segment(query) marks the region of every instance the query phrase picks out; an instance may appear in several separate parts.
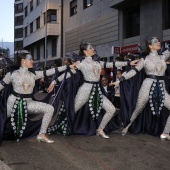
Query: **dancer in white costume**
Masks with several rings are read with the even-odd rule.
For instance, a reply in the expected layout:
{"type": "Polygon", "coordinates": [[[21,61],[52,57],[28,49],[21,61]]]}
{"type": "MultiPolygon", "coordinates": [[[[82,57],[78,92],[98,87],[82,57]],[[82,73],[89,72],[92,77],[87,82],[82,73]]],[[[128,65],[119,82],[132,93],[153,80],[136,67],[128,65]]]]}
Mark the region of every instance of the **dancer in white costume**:
{"type": "MultiPolygon", "coordinates": [[[[164,79],[166,67],[167,69],[166,60],[170,57],[170,53],[168,49],[161,55],[158,54],[158,50],[160,50],[161,46],[160,42],[157,37],[151,37],[150,39],[146,41],[146,44],[149,54],[145,59],[142,59],[138,62],[136,67],[121,77],[121,81],[126,80],[136,75],[137,72],[144,68],[147,76],[145,80],[144,80],[140,89],[135,109],[130,119],[130,123],[127,126],[122,132],[122,136],[126,134],[129,128],[136,118],[144,108],[145,107],[147,102],[149,101],[150,103],[151,110],[153,114],[160,114],[160,112],[163,106],[170,110],[170,96],[167,92],[165,88],[165,87],[164,79]],[[158,97],[156,100],[154,97],[155,93],[158,97]]],[[[170,140],[170,135],[169,137],[170,129],[170,116],[169,116],[163,132],[160,137],[161,139],[165,139],[170,140]]],[[[117,84],[117,82],[116,82],[112,84],[117,84]]]]}

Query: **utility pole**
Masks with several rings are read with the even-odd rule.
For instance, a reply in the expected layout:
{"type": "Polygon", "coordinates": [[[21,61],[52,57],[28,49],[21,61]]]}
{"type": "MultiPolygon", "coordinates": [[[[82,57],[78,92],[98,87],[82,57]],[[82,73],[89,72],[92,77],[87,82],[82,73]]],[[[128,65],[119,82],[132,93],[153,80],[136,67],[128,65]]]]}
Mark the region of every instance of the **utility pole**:
{"type": "Polygon", "coordinates": [[[63,4],[64,6],[63,0],[61,0],[61,58],[65,57],[63,55],[63,12],[64,14],[63,9],[63,4]]]}
{"type": "Polygon", "coordinates": [[[47,65],[47,1],[49,0],[45,0],[45,68],[47,65]]]}

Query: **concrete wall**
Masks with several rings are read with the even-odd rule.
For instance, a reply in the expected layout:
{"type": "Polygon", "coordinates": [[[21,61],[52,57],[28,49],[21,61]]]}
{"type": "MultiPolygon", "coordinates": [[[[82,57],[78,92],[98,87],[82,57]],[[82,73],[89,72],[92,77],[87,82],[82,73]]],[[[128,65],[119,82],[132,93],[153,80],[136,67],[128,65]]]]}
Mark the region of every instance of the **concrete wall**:
{"type": "Polygon", "coordinates": [[[162,20],[162,0],[141,0],[140,13],[140,18],[141,16],[140,23],[140,43],[144,48],[144,43],[146,39],[147,36],[151,37],[154,36],[158,37],[162,40],[163,39],[163,35],[162,26],[163,25],[162,20]]]}
{"type": "Polygon", "coordinates": [[[111,47],[113,44],[113,42],[118,40],[118,10],[110,8],[109,4],[110,0],[98,1],[100,0],[95,0],[93,1],[93,5],[85,9],[83,9],[83,0],[78,0],[77,3],[78,7],[77,12],[78,13],[70,17],[70,4],[71,0],[65,0],[64,3],[64,26],[65,52],[72,51],[78,51],[79,45],[82,40],[91,42],[95,47],[100,55],[104,57],[110,56],[111,54],[111,47]]]}
{"type": "Polygon", "coordinates": [[[170,29],[166,29],[168,30],[164,30],[163,33],[163,41],[165,41],[170,40],[170,29]]]}
{"type": "Polygon", "coordinates": [[[70,17],[70,4],[71,0],[64,0],[64,26],[65,52],[69,51],[73,51],[78,52],[79,45],[82,40],[92,42],[98,52],[99,56],[106,57],[111,55],[111,46],[123,46],[135,44],[140,44],[142,48],[145,48],[145,41],[147,36],[152,37],[150,36],[155,36],[159,37],[162,41],[170,40],[170,29],[166,30],[163,30],[163,11],[162,0],[139,0],[140,8],[140,35],[135,37],[128,38],[124,39],[124,23],[123,14],[124,8],[127,7],[127,4],[125,5],[125,1],[129,6],[132,4],[133,6],[132,0],[104,0],[98,1],[100,0],[95,0],[92,6],[86,9],[83,9],[83,0],[78,0],[77,3],[78,5],[77,14],[70,17]],[[119,10],[110,7],[115,5],[120,2],[119,10]]]}

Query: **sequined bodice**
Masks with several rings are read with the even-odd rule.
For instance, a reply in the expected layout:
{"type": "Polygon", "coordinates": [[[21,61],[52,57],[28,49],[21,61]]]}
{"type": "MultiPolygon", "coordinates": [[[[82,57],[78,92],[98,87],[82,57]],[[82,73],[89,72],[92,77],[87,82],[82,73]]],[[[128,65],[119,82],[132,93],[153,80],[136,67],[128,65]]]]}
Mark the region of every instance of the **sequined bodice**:
{"type": "Polygon", "coordinates": [[[144,67],[147,75],[152,75],[163,76],[165,75],[165,71],[167,67],[167,66],[162,56],[157,54],[158,53],[150,53],[146,58],[144,62],[144,67]]]}
{"type": "Polygon", "coordinates": [[[85,80],[88,81],[94,81],[96,82],[100,80],[101,66],[99,62],[95,61],[90,57],[86,57],[82,62],[81,71],[83,75],[85,80]]]}
{"type": "Polygon", "coordinates": [[[20,69],[13,72],[11,77],[11,81],[13,86],[13,90],[18,93],[23,94],[31,94],[33,91],[33,89],[35,85],[35,75],[29,71],[27,70],[29,69],[20,67],[20,69]]]}
{"type": "MultiPolygon", "coordinates": [[[[44,77],[44,71],[35,71],[35,75],[26,68],[20,67],[20,69],[16,70],[15,71],[11,73],[7,73],[3,79],[4,83],[8,84],[12,83],[14,91],[20,94],[31,94],[35,85],[35,80],[40,79],[44,77]]],[[[54,68],[46,70],[46,75],[49,76],[54,75],[56,71],[56,68],[54,68]]],[[[61,72],[65,70],[66,70],[67,67],[66,66],[62,66],[57,68],[58,71],[61,72]]],[[[0,82],[0,92],[4,87],[0,82]]]]}

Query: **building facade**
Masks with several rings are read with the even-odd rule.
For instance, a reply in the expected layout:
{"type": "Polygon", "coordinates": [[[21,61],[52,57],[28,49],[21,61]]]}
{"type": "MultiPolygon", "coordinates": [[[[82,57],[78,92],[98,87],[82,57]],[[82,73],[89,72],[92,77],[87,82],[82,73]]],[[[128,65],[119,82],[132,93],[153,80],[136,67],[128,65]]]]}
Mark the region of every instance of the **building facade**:
{"type": "Polygon", "coordinates": [[[30,51],[34,59],[35,63],[40,61],[41,63],[48,64],[52,62],[56,59],[61,57],[60,54],[60,33],[61,35],[60,28],[60,17],[61,19],[60,12],[60,0],[25,0],[27,1],[23,1],[23,22],[22,31],[21,31],[23,35],[23,49],[30,51]]]}
{"type": "Polygon", "coordinates": [[[113,46],[113,42],[115,42],[119,44],[118,41],[119,41],[118,32],[119,27],[118,24],[118,10],[116,10],[110,7],[110,1],[108,0],[73,0],[64,0],[64,38],[65,52],[69,51],[73,51],[77,52],[81,41],[86,41],[91,42],[101,57],[111,56],[111,46],[113,46]]]}
{"type": "Polygon", "coordinates": [[[145,41],[147,36],[156,36],[160,38],[163,42],[170,40],[170,2],[167,0],[64,0],[64,38],[65,52],[69,51],[73,51],[77,52],[81,41],[88,41],[92,43],[100,56],[103,57],[108,57],[113,55],[112,46],[123,47],[124,53],[132,52],[128,49],[131,49],[135,47],[134,45],[139,45],[143,48],[145,48],[145,41]]]}
{"type": "Polygon", "coordinates": [[[29,50],[34,57],[34,60],[44,62],[45,60],[52,61],[58,58],[63,57],[65,53],[71,51],[78,52],[80,43],[83,41],[91,42],[97,51],[101,58],[109,57],[114,55],[113,46],[118,48],[116,53],[138,52],[138,45],[140,45],[144,50],[146,37],[156,36],[165,43],[169,43],[170,37],[170,4],[169,0],[24,0],[15,0],[15,50],[18,50],[22,48],[29,50]]]}
{"type": "Polygon", "coordinates": [[[23,0],[15,0],[14,7],[14,51],[18,51],[23,49],[23,37],[24,39],[23,34],[23,21],[24,17],[23,12],[23,0]]]}

